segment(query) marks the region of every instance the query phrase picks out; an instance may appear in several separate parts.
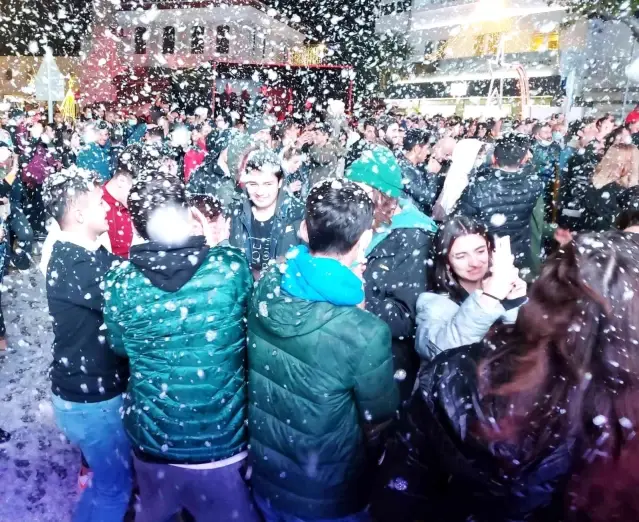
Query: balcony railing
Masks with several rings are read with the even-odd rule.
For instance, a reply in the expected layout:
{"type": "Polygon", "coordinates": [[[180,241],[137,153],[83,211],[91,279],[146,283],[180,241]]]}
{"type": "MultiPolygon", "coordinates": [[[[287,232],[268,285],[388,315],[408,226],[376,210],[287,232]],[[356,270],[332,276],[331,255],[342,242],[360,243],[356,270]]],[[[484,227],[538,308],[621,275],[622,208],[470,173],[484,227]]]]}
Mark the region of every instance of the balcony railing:
{"type": "MultiPolygon", "coordinates": [[[[453,58],[445,57],[437,61],[415,64],[414,72],[415,76],[420,76],[432,74],[445,75],[453,75],[470,72],[485,72],[489,71],[489,60],[494,59],[494,56],[475,56],[471,57],[463,57],[453,58]]],[[[510,53],[504,54],[504,62],[509,64],[520,63],[527,69],[555,67],[559,66],[559,52],[544,51],[544,52],[510,53]]],[[[496,63],[494,69],[500,68],[496,63]]]]}
{"type": "Polygon", "coordinates": [[[479,0],[413,0],[413,8],[416,10],[423,9],[447,7],[476,3],[479,0]]]}
{"type": "Polygon", "coordinates": [[[260,9],[264,9],[264,4],[258,0],[121,0],[120,5],[120,9],[124,11],[132,11],[141,9],[146,10],[155,8],[160,9],[204,8],[209,8],[213,6],[219,6],[224,4],[229,5],[242,5],[251,6],[260,9]]]}

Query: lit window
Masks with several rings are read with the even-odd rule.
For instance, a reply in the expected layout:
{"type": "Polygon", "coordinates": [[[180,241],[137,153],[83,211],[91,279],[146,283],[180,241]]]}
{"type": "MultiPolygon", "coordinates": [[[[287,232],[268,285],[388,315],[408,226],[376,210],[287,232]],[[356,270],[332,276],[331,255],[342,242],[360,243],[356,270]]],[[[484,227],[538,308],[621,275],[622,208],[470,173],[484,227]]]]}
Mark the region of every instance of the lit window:
{"type": "Polygon", "coordinates": [[[479,35],[475,38],[474,47],[474,55],[477,56],[492,55],[498,53],[499,44],[501,37],[501,33],[488,33],[479,35]]]}
{"type": "Polygon", "coordinates": [[[531,42],[531,51],[538,52],[557,50],[559,50],[559,33],[556,31],[549,33],[537,33],[533,34],[531,42]]]}

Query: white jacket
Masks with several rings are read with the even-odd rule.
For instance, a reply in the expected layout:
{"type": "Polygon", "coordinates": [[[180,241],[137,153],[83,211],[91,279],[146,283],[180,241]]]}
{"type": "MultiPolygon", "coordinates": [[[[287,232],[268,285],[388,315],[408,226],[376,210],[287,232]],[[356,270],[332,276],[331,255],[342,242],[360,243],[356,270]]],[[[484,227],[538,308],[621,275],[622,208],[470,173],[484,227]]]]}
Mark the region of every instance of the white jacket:
{"type": "Polygon", "coordinates": [[[484,338],[494,323],[501,319],[505,323],[515,323],[518,313],[519,307],[507,311],[500,303],[489,309],[483,308],[478,298],[483,293],[479,290],[474,292],[460,305],[451,300],[449,296],[441,294],[427,292],[420,295],[417,302],[417,321],[416,349],[422,359],[430,360],[443,351],[479,342],[484,338]]]}

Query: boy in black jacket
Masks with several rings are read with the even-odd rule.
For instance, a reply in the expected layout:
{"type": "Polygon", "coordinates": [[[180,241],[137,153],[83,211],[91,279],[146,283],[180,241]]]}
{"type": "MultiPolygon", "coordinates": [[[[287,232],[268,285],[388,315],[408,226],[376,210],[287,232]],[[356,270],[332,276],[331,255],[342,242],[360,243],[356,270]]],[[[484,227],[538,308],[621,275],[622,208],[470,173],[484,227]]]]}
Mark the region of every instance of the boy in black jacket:
{"type": "Polygon", "coordinates": [[[47,299],[54,330],[53,361],[50,373],[52,384],[52,399],[57,424],[69,440],[80,447],[94,474],[92,485],[82,494],[73,520],[99,522],[122,520],[127,509],[132,486],[129,443],[121,421],[122,395],[126,389],[128,378],[128,363],[109,349],[103,324],[103,278],[116,258],[98,245],[98,237],[109,229],[106,219],[107,206],[102,199],[102,192],[87,171],[73,167],[49,177],[44,184],[45,205],[60,226],[61,232],[53,247],[47,269],[47,299]]]}

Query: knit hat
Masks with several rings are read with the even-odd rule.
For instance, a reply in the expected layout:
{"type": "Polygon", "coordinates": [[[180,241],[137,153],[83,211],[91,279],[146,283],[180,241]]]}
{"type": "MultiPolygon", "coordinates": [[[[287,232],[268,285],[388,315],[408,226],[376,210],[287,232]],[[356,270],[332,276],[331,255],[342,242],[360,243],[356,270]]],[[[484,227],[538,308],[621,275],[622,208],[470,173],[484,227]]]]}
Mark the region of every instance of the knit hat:
{"type": "Polygon", "coordinates": [[[359,159],[356,160],[346,172],[346,177],[351,181],[364,183],[391,197],[398,198],[403,194],[402,175],[401,170],[393,153],[387,148],[380,146],[374,146],[373,148],[365,150],[359,159]]]}

